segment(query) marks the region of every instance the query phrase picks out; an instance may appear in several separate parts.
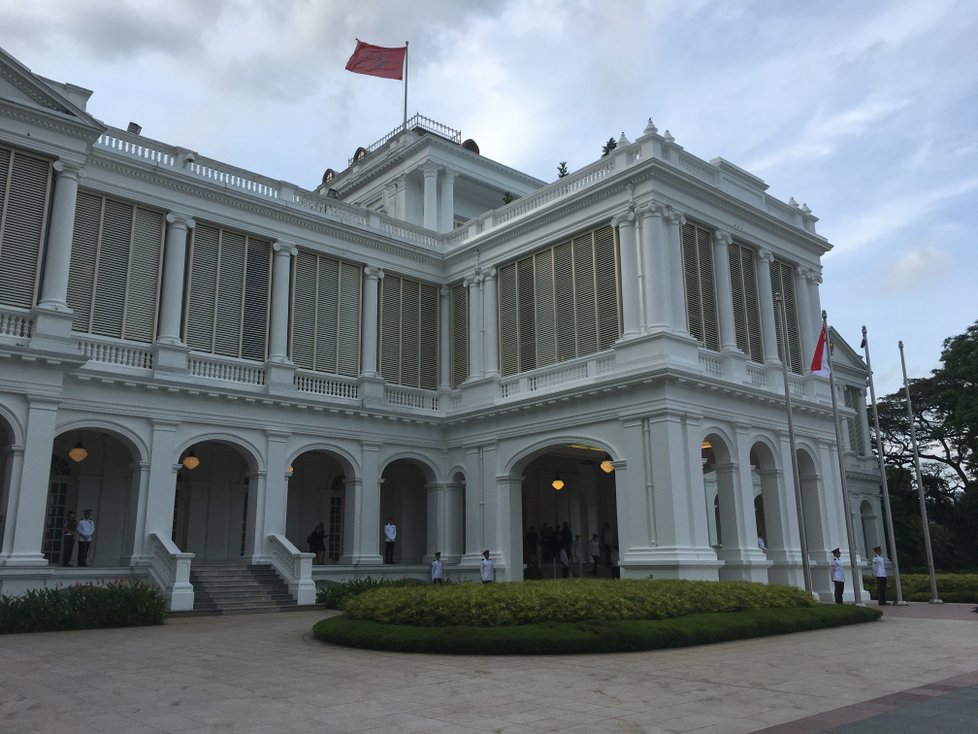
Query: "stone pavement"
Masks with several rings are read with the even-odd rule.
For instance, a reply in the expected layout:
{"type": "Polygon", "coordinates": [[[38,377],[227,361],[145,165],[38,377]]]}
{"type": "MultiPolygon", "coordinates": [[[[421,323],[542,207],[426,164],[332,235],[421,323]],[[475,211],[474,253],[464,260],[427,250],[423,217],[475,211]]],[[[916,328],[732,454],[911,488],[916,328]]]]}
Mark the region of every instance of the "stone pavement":
{"type": "Polygon", "coordinates": [[[935,606],[919,603],[904,608],[888,607],[881,623],[682,649],[629,654],[532,657],[485,657],[395,654],[337,648],[317,642],[310,634],[312,624],[327,613],[322,611],[176,619],[159,627],[0,636],[0,734],[117,734],[202,733],[268,734],[354,732],[530,733],[539,732],[687,732],[737,734],[741,732],[961,732],[978,730],[978,616],[969,604],[935,606]]]}

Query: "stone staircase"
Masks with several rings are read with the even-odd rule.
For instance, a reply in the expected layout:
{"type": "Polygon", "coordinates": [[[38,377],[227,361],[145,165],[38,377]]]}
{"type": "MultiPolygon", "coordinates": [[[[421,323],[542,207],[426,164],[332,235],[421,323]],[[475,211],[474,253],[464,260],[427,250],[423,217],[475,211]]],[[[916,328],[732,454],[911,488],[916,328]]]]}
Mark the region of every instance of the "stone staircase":
{"type": "Polygon", "coordinates": [[[287,586],[269,565],[205,565],[191,567],[190,580],[194,588],[194,605],[192,614],[226,614],[276,612],[296,607],[297,603],[290,594],[287,586]]]}

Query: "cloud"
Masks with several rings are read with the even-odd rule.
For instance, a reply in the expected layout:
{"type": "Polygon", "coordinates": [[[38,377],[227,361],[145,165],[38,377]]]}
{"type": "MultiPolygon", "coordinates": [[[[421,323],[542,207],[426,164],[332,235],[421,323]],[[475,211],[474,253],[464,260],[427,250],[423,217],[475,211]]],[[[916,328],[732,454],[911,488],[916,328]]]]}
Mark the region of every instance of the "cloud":
{"type": "Polygon", "coordinates": [[[955,261],[950,253],[935,246],[924,246],[907,251],[890,266],[879,287],[879,291],[891,295],[902,295],[940,287],[940,280],[952,270],[955,261]]]}

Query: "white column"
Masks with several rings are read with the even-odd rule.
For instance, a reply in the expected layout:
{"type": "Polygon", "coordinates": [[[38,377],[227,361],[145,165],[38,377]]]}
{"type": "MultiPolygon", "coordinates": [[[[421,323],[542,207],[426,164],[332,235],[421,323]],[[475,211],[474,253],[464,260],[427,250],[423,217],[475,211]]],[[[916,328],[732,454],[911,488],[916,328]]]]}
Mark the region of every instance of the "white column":
{"type": "MultiPolygon", "coordinates": [[[[819,287],[822,282],[821,272],[813,269],[808,272],[807,285],[809,292],[809,303],[816,319],[816,323],[821,322],[821,311],[819,287]]],[[[816,331],[820,334],[820,326],[816,331]]]]}
{"type": "Polygon", "coordinates": [[[160,312],[160,324],[158,341],[172,345],[182,345],[181,332],[181,312],[183,300],[186,258],[187,234],[195,225],[195,220],[187,215],[171,212],[166,217],[167,224],[164,257],[163,279],[160,312]]]}
{"type": "MultiPolygon", "coordinates": [[[[285,535],[288,492],[288,465],[287,446],[290,434],[285,432],[273,431],[266,431],[266,453],[265,457],[267,470],[264,474],[264,481],[258,483],[258,487],[249,487],[248,534],[254,533],[253,543],[247,543],[246,553],[250,553],[253,563],[267,562],[268,554],[267,538],[271,534],[285,535]]],[[[301,546],[300,551],[306,552],[307,548],[301,546]]]]}
{"type": "Polygon", "coordinates": [[[4,476],[0,478],[7,490],[7,494],[0,499],[0,506],[5,507],[5,515],[0,524],[0,564],[4,563],[2,559],[9,554],[8,539],[12,538],[17,508],[15,501],[19,494],[19,488],[22,484],[21,480],[23,468],[24,448],[20,446],[10,446],[5,457],[4,476]]]}
{"type": "Polygon", "coordinates": [[[423,214],[423,225],[426,229],[437,230],[438,226],[437,191],[438,175],[440,167],[428,164],[421,169],[424,177],[423,214]]]}
{"type": "Polygon", "coordinates": [[[396,196],[397,192],[397,185],[389,183],[383,188],[383,197],[384,213],[391,217],[397,218],[397,200],[396,196]]]}
{"type": "Polygon", "coordinates": [[[486,376],[499,376],[498,343],[499,345],[497,301],[497,270],[493,268],[483,272],[483,338],[484,372],[486,376]]]}
{"type": "Polygon", "coordinates": [[[682,255],[681,236],[681,228],[686,222],[685,217],[680,213],[670,209],[669,215],[665,219],[667,234],[666,240],[668,251],[669,277],[669,290],[671,297],[671,326],[677,334],[689,336],[687,321],[685,287],[682,255]]]}
{"type": "Polygon", "coordinates": [[[772,252],[761,250],[757,252],[756,269],[758,281],[758,293],[761,322],[762,338],[765,364],[780,365],[776,324],[776,313],[773,295],[770,271],[770,265],[773,259],[772,252]]]}
{"type": "Polygon", "coordinates": [[[441,549],[445,563],[458,563],[464,551],[463,540],[465,519],[464,514],[464,484],[453,482],[445,484],[443,507],[444,519],[442,537],[443,546],[441,549]]]}
{"type": "Polygon", "coordinates": [[[289,315],[289,301],[291,266],[291,259],[297,255],[297,248],[292,245],[277,241],[271,246],[274,252],[271,309],[271,319],[270,350],[269,361],[282,364],[291,364],[288,355],[289,315]]]}
{"type": "Polygon", "coordinates": [[[149,534],[154,532],[165,538],[170,538],[172,533],[177,474],[180,469],[178,461],[176,431],[179,423],[167,421],[153,421],[150,446],[148,486],[144,509],[140,508],[137,512],[137,518],[143,518],[141,522],[137,522],[137,532],[143,527],[143,544],[149,534]]]}
{"type": "Polygon", "coordinates": [[[665,208],[654,201],[647,206],[643,207],[638,211],[641,218],[641,245],[642,269],[644,280],[645,305],[648,310],[645,319],[646,328],[650,331],[663,331],[669,329],[670,322],[669,313],[670,308],[669,295],[668,249],[666,245],[666,235],[663,220],[665,208]]]}
{"type": "Polygon", "coordinates": [[[372,266],[365,266],[363,271],[362,330],[362,354],[361,375],[367,377],[378,377],[377,349],[378,331],[378,311],[379,281],[384,277],[384,272],[379,268],[372,266]]]}
{"type": "Polygon", "coordinates": [[[136,491],[135,502],[130,503],[132,542],[130,560],[131,565],[144,565],[149,561],[145,557],[146,519],[145,515],[146,505],[146,500],[149,490],[150,464],[149,460],[137,460],[131,464],[130,468],[134,476],[133,485],[136,491]]]}
{"type": "Polygon", "coordinates": [[[442,172],[440,190],[440,204],[439,208],[440,220],[440,226],[439,231],[444,232],[451,232],[454,228],[454,181],[460,172],[446,168],[442,172]]]}
{"type": "Polygon", "coordinates": [[[44,265],[44,277],[40,300],[38,304],[38,308],[71,313],[66,301],[72,246],[74,220],[79,180],[82,174],[82,167],[65,161],[56,161],[53,165],[56,175],[46,255],[44,265]]]}
{"type": "Polygon", "coordinates": [[[731,283],[729,247],[732,243],[732,238],[729,233],[722,231],[716,231],[714,235],[714,280],[716,285],[718,304],[718,314],[720,325],[720,347],[722,352],[737,351],[736,337],[734,323],[734,308],[731,283]]]}
{"type": "Polygon", "coordinates": [[[482,282],[481,273],[477,273],[464,279],[464,286],[468,289],[469,310],[468,315],[469,347],[469,379],[476,379],[482,376],[483,370],[481,334],[482,314],[482,291],[481,286],[482,282]]]}
{"type": "Polygon", "coordinates": [[[20,469],[20,481],[10,488],[6,512],[11,516],[12,522],[8,519],[4,542],[5,564],[9,566],[22,565],[36,566],[48,564],[41,551],[44,532],[45,512],[51,469],[51,459],[58,407],[58,401],[28,397],[29,403],[23,453],[23,463],[20,469]]]}
{"type": "Polygon", "coordinates": [[[440,299],[439,332],[439,390],[447,390],[451,388],[451,304],[451,289],[443,285],[439,290],[440,299]]]}
{"type": "Polygon", "coordinates": [[[816,315],[812,310],[808,285],[808,269],[800,266],[795,268],[794,283],[798,304],[800,328],[801,352],[804,359],[814,354],[815,343],[816,323],[820,324],[820,314],[816,315]]]}
{"type": "Polygon", "coordinates": [[[341,559],[341,563],[362,564],[381,564],[383,559],[380,553],[380,528],[383,521],[380,515],[380,490],[382,480],[379,473],[379,446],[374,444],[362,445],[361,471],[363,476],[359,479],[359,487],[355,481],[353,487],[347,482],[347,504],[353,508],[353,512],[347,514],[346,532],[353,534],[352,552],[350,557],[341,559]]]}
{"type": "Polygon", "coordinates": [[[615,216],[612,220],[612,226],[617,227],[619,234],[619,246],[623,327],[622,339],[638,336],[641,328],[641,276],[638,264],[638,256],[636,236],[635,213],[630,209],[615,216]]]}

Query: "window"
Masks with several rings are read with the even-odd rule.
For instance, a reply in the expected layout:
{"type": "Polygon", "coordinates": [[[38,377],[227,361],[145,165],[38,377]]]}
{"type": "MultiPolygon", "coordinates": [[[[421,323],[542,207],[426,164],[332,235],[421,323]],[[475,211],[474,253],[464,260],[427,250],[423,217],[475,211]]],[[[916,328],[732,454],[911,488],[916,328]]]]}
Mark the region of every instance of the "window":
{"type": "Polygon", "coordinates": [[[686,300],[687,321],[690,334],[708,349],[719,351],[719,328],[713,260],[712,235],[707,229],[688,223],[681,227],[681,244],[686,300]]]}
{"type": "Polygon", "coordinates": [[[777,303],[774,304],[779,356],[782,361],[787,363],[791,371],[801,374],[802,370],[802,361],[799,334],[799,326],[793,276],[793,266],[776,258],[770,262],[770,272],[772,288],[772,294],[781,293],[785,312],[785,319],[787,323],[786,344],[788,356],[786,358],[782,344],[782,323],[778,310],[777,303]]]}
{"type": "Polygon", "coordinates": [[[729,258],[733,307],[733,320],[737,347],[748,356],[751,361],[762,363],[764,358],[755,263],[757,254],[753,249],[734,243],[729,246],[729,258]]]}
{"type": "Polygon", "coordinates": [[[164,214],[91,193],[79,192],[76,207],[67,303],[75,312],[73,327],[75,331],[146,342],[152,342],[156,335],[163,244],[165,231],[164,214]]]}
{"type": "Polygon", "coordinates": [[[468,305],[467,290],[463,283],[457,283],[450,288],[451,329],[451,345],[452,387],[457,387],[467,379],[469,367],[468,362],[468,305]]]}
{"type": "Polygon", "coordinates": [[[604,226],[499,268],[499,314],[500,368],[505,376],[609,349],[620,335],[621,323],[616,231],[610,226],[604,226]]]}
{"type": "Polygon", "coordinates": [[[46,219],[51,191],[51,161],[5,147],[0,146],[0,284],[0,304],[28,309],[36,304],[39,288],[43,246],[46,230],[46,219]]]}
{"type": "Polygon", "coordinates": [[[381,283],[380,304],[380,371],[383,378],[389,382],[427,389],[436,389],[438,382],[438,287],[387,273],[381,283]]]}
{"type": "Polygon", "coordinates": [[[296,258],[292,291],[292,303],[291,358],[301,368],[349,376],[358,376],[360,368],[360,324],[362,272],[360,267],[300,249],[296,258]]]}
{"type": "Polygon", "coordinates": [[[855,415],[845,418],[849,436],[849,446],[852,451],[861,456],[867,455],[866,446],[862,429],[862,417],[866,410],[864,392],[857,387],[846,385],[844,389],[844,402],[846,406],[854,411],[855,415]]]}
{"type": "Polygon", "coordinates": [[[188,270],[185,327],[185,341],[191,349],[263,362],[267,351],[271,254],[270,242],[212,225],[198,223],[193,231],[188,270]]]}

